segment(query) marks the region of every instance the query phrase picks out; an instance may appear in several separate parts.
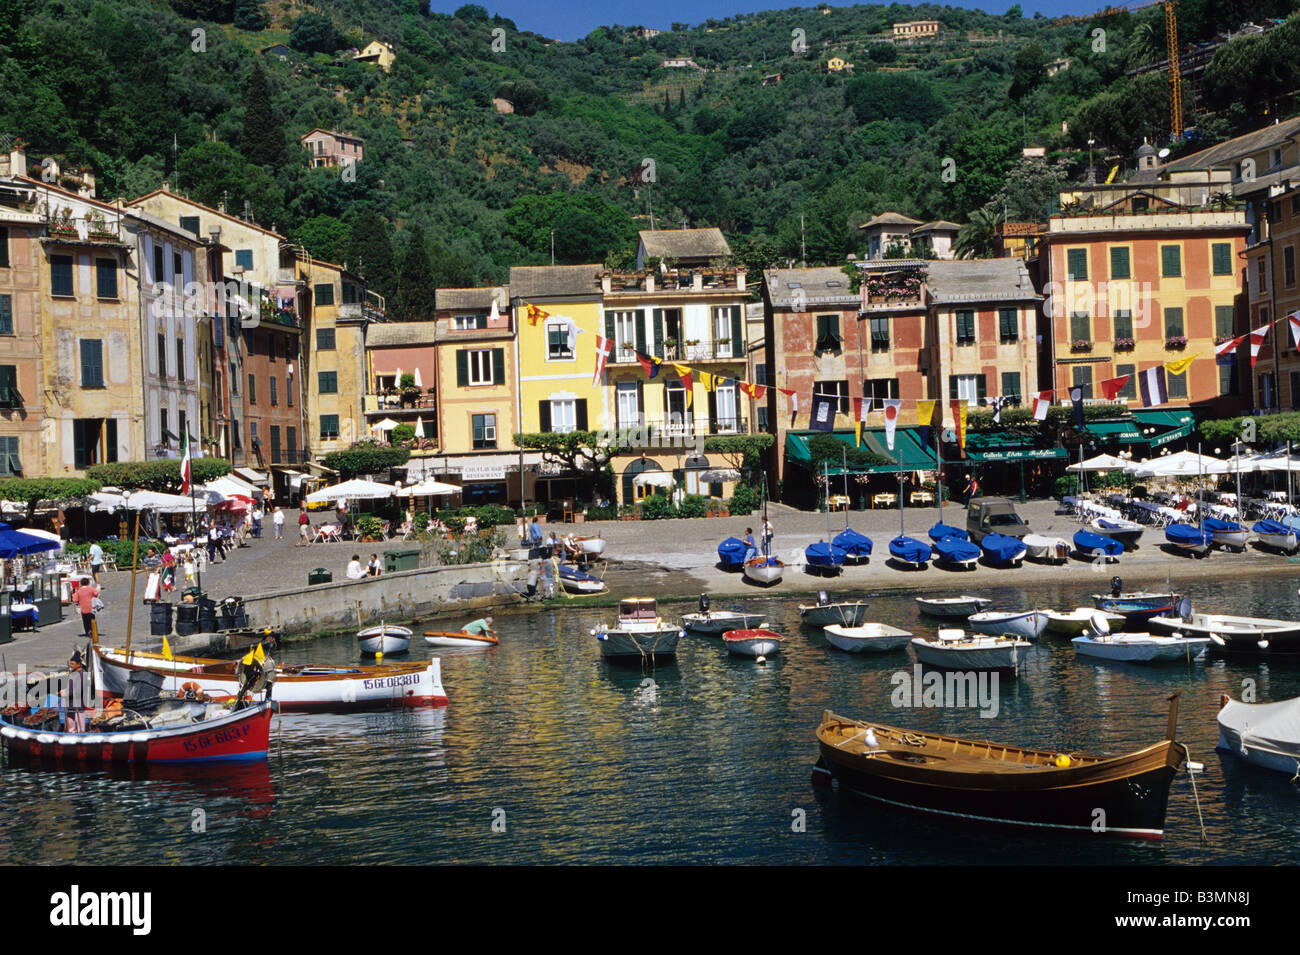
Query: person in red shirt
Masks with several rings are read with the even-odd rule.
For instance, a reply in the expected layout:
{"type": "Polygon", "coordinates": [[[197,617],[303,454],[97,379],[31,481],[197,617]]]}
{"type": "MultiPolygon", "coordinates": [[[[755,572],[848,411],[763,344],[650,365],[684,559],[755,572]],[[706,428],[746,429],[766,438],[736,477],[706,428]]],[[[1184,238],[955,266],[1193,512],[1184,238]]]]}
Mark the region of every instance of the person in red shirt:
{"type": "Polygon", "coordinates": [[[311,546],[311,524],[310,519],[304,505],[298,520],[300,529],[299,536],[299,540],[294,546],[311,546]]]}
{"type": "Polygon", "coordinates": [[[94,600],[100,596],[100,590],[92,583],[81,585],[76,591],[75,598],[82,616],[84,632],[83,636],[92,637],[92,628],[95,617],[94,600]]]}

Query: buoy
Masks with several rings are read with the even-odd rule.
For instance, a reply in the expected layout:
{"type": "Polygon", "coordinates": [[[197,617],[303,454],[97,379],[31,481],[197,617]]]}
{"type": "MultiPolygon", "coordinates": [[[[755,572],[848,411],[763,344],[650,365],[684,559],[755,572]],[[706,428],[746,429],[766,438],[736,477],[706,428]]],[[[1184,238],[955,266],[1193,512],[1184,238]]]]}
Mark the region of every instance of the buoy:
{"type": "Polygon", "coordinates": [[[1069,755],[1061,754],[1055,758],[1055,765],[1059,768],[1068,768],[1073,763],[1069,755]]]}
{"type": "Polygon", "coordinates": [[[1265,639],[1260,639],[1262,640],[1257,641],[1257,645],[1260,650],[1267,650],[1270,644],[1269,640],[1265,639]]]}
{"type": "Polygon", "coordinates": [[[1187,768],[1190,773],[1199,773],[1204,771],[1204,764],[1199,762],[1187,761],[1187,768]]]}
{"type": "Polygon", "coordinates": [[[382,648],[381,650],[377,651],[375,655],[376,663],[382,662],[383,656],[382,648]]]}

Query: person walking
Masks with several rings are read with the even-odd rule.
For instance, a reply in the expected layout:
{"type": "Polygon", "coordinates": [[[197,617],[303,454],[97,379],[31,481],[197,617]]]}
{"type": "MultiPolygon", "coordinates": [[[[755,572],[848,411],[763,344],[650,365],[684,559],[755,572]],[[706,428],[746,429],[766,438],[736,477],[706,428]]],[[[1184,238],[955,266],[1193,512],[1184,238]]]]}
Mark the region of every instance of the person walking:
{"type": "Polygon", "coordinates": [[[252,529],[253,537],[260,539],[262,535],[264,513],[260,505],[254,505],[252,513],[252,529]]]}
{"type": "Polygon", "coordinates": [[[94,637],[95,602],[100,595],[100,589],[92,583],[80,585],[76,592],[75,599],[82,617],[83,625],[83,637],[94,637]]]}
{"type": "Polygon", "coordinates": [[[177,563],[175,556],[170,549],[165,549],[162,555],[162,563],[161,582],[163,590],[169,593],[174,592],[175,580],[175,575],[177,563]]]}
{"type": "Polygon", "coordinates": [[[273,510],[273,521],[276,540],[283,540],[283,530],[285,519],[284,513],[280,507],[276,505],[273,510]]]}
{"type": "Polygon", "coordinates": [[[209,565],[215,563],[215,557],[219,535],[218,527],[214,524],[207,529],[206,536],[206,546],[208,561],[209,565]]]}
{"type": "Polygon", "coordinates": [[[103,569],[104,563],[104,554],[101,545],[97,542],[93,542],[89,549],[89,557],[91,572],[96,586],[100,585],[100,573],[103,569]]]}
{"type": "Polygon", "coordinates": [[[965,507],[969,509],[971,499],[978,495],[979,489],[979,483],[972,473],[967,473],[965,481],[964,491],[965,499],[965,507]]]}
{"type": "Polygon", "coordinates": [[[298,520],[299,528],[299,539],[294,546],[310,546],[312,542],[311,539],[311,521],[305,508],[301,510],[298,520]]]}

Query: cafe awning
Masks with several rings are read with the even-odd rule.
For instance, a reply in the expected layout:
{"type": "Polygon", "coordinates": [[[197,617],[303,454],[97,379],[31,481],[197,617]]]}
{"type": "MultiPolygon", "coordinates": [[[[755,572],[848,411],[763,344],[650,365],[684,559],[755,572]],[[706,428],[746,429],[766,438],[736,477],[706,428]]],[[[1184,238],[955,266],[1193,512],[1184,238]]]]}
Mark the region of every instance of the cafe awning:
{"type": "Polygon", "coordinates": [[[1039,446],[1028,443],[1022,438],[1010,433],[1001,432],[976,433],[971,431],[967,436],[966,450],[968,461],[979,463],[1036,461],[1066,458],[1067,454],[1064,448],[1039,446]]]}
{"type": "MultiPolygon", "coordinates": [[[[863,430],[862,449],[889,459],[891,463],[858,465],[850,461],[846,470],[840,462],[833,459],[827,462],[829,475],[884,473],[897,473],[900,469],[898,459],[901,454],[901,471],[934,470],[935,457],[932,451],[922,444],[917,430],[900,428],[895,432],[895,450],[888,449],[883,428],[863,430]]],[[[811,431],[807,432],[787,432],[785,453],[788,460],[809,470],[813,469],[811,452],[808,445],[810,439],[820,434],[827,434],[851,449],[856,448],[854,431],[838,431],[830,432],[811,431]]]]}
{"type": "Polygon", "coordinates": [[[1138,426],[1131,419],[1122,421],[1100,421],[1087,423],[1085,430],[1087,434],[1102,437],[1121,444],[1142,442],[1144,439],[1138,426]]]}
{"type": "Polygon", "coordinates": [[[1156,410],[1154,411],[1135,411],[1134,416],[1140,427],[1144,425],[1165,429],[1153,435],[1136,439],[1149,444],[1153,449],[1190,435],[1195,424],[1195,417],[1190,410],[1156,410]]]}

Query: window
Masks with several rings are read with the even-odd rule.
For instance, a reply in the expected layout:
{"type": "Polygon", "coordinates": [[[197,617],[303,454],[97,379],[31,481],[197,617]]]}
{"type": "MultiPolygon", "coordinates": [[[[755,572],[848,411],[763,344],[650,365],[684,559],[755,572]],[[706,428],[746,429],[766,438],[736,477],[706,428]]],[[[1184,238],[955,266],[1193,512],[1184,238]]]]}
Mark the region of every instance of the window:
{"type": "Polygon", "coordinates": [[[0,407],[9,409],[21,407],[22,399],[18,389],[17,378],[17,365],[0,365],[0,407]]]}
{"type": "Polygon", "coordinates": [[[504,349],[496,349],[462,350],[457,352],[457,373],[458,385],[462,387],[469,385],[490,385],[496,383],[504,383],[504,349]]]}
{"type": "Polygon", "coordinates": [[[339,438],[339,415],[334,414],[320,416],[320,440],[332,440],[339,438]]]}
{"type": "Polygon", "coordinates": [[[570,337],[571,326],[565,323],[551,322],[546,324],[547,352],[547,360],[572,360],[575,356],[570,337]]]}
{"type": "Polygon", "coordinates": [[[267,355],[270,362],[276,362],[276,356],[277,336],[268,333],[267,338],[267,355]]]}
{"type": "Polygon", "coordinates": [[[224,349],[225,345],[224,338],[225,330],[225,323],[222,317],[218,315],[213,317],[212,322],[212,342],[215,347],[224,349]]]}
{"type": "Polygon", "coordinates": [[[293,379],[291,373],[285,377],[285,388],[286,402],[287,406],[291,408],[294,406],[293,395],[293,379]]]}
{"type": "Polygon", "coordinates": [[[837,354],[841,351],[840,316],[835,314],[816,315],[816,328],[815,353],[829,351],[837,354]]]}
{"type": "Polygon", "coordinates": [[[768,407],[764,404],[757,406],[756,411],[757,416],[756,419],[757,428],[759,432],[767,432],[769,424],[768,413],[768,407]]]}
{"type": "Polygon", "coordinates": [[[612,324],[614,347],[611,357],[612,361],[627,360],[630,356],[630,349],[637,349],[637,338],[638,332],[637,313],[633,311],[606,312],[607,339],[612,324]]]}
{"type": "Polygon", "coordinates": [[[169,414],[169,410],[165,407],[160,409],[159,415],[160,423],[160,441],[165,445],[169,445],[171,440],[169,436],[170,427],[169,414]]]}
{"type": "Polygon", "coordinates": [[[739,357],[744,353],[741,338],[740,306],[722,306],[713,308],[714,357],[723,358],[739,357]]]}
{"type": "Polygon", "coordinates": [[[1258,292],[1263,293],[1267,291],[1267,271],[1265,258],[1261,256],[1257,261],[1257,270],[1256,279],[1258,292]]]}
{"type": "Polygon", "coordinates": [[[1071,390],[1076,388],[1080,389],[1082,399],[1092,399],[1093,368],[1089,365],[1076,365],[1072,367],[1071,390]]]}
{"type": "Polygon", "coordinates": [[[248,388],[247,392],[249,401],[252,405],[256,403],[256,386],[254,374],[250,372],[248,375],[248,388]]]}
{"type": "Polygon", "coordinates": [[[196,236],[200,236],[200,220],[198,216],[180,216],[179,221],[181,229],[189,232],[196,236]]]}
{"type": "Polygon", "coordinates": [[[342,304],[362,304],[364,299],[364,294],[360,286],[355,283],[344,280],[342,283],[342,304]]]}
{"type": "Polygon", "coordinates": [[[19,450],[19,438],[15,436],[0,436],[0,475],[7,476],[18,476],[22,474],[22,468],[19,450]]]}
{"type": "Polygon", "coordinates": [[[253,249],[241,249],[235,251],[235,263],[237,267],[241,267],[245,270],[251,271],[253,267],[253,249]]]}
{"type": "Polygon", "coordinates": [[[182,409],[178,412],[178,436],[183,440],[189,433],[187,414],[186,410],[182,409]]]}
{"type": "Polygon", "coordinates": [[[157,361],[157,373],[158,377],[167,377],[166,340],[164,333],[159,332],[156,337],[157,361]]]}
{"type": "Polygon", "coordinates": [[[1183,311],[1182,308],[1166,308],[1164,311],[1164,320],[1166,340],[1176,337],[1184,337],[1183,311]]]}
{"type": "Polygon", "coordinates": [[[336,394],[338,391],[337,378],[337,371],[322,371],[318,373],[318,392],[321,394],[336,394]]]}
{"type": "Polygon", "coordinates": [[[718,385],[709,396],[710,414],[713,433],[739,431],[741,423],[737,407],[737,390],[733,381],[725,385],[718,385]]]}
{"type": "Polygon", "coordinates": [[[184,278],[183,255],[179,252],[173,252],[173,284],[178,287],[183,286],[184,278]]]}
{"type": "Polygon", "coordinates": [[[176,343],[177,369],[177,377],[178,381],[185,381],[185,359],[184,340],[178,337],[176,343]]]}
{"type": "Polygon", "coordinates": [[[6,268],[10,267],[9,246],[9,233],[7,227],[0,226],[0,267],[6,268]]]}
{"type": "Polygon", "coordinates": [[[219,368],[215,368],[213,372],[214,378],[214,389],[216,412],[220,415],[223,411],[223,398],[222,373],[219,368]]]}
{"type": "Polygon", "coordinates": [[[497,448],[496,427],[496,414],[474,414],[472,418],[472,432],[473,450],[497,448]]]}
{"type": "MultiPolygon", "coordinates": [[[[1291,400],[1292,410],[1300,409],[1300,372],[1292,371],[1289,375],[1291,400]]],[[[1226,369],[1231,369],[1232,366],[1220,366],[1220,394],[1229,394],[1229,391],[1224,390],[1224,378],[1223,371],[1226,369]]]]}
{"type": "Polygon", "coordinates": [[[159,285],[165,282],[165,262],[163,249],[161,243],[154,243],[152,260],[153,270],[153,279],[155,286],[159,285]]]}
{"type": "MultiPolygon", "coordinates": [[[[1219,388],[1219,394],[1224,396],[1236,394],[1238,390],[1237,367],[1235,363],[1229,365],[1217,365],[1219,388]]],[[[1296,388],[1300,383],[1296,381],[1297,373],[1292,372],[1292,394],[1293,410],[1300,409],[1300,404],[1296,404],[1300,396],[1296,388]]]]}
{"type": "Polygon", "coordinates": [[[1188,396],[1187,385],[1187,372],[1176,374],[1166,369],[1167,391],[1169,399],[1180,398],[1185,398],[1188,396]]]}
{"type": "Polygon", "coordinates": [[[73,257],[69,255],[51,255],[51,294],[56,297],[74,297],[73,257]]]}
{"type": "Polygon", "coordinates": [[[1081,248],[1067,249],[1067,279],[1075,281],[1086,281],[1088,277],[1087,260],[1087,249],[1081,248]]]}
{"type": "Polygon", "coordinates": [[[1214,275],[1231,275],[1233,271],[1232,264],[1231,243],[1212,243],[1212,269],[1214,275]]]}
{"type": "Polygon", "coordinates": [[[1126,339],[1133,340],[1133,328],[1132,315],[1131,311],[1125,310],[1117,310],[1114,315],[1114,336],[1115,340],[1126,339]]]}
{"type": "Polygon", "coordinates": [[[1014,308],[1000,308],[999,313],[999,338],[1002,343],[1012,343],[1019,340],[1019,331],[1018,310],[1014,308]]]}
{"type": "Polygon", "coordinates": [[[956,319],[956,344],[961,345],[975,344],[975,321],[974,312],[970,310],[960,310],[955,313],[956,319]]]}
{"type": "Polygon", "coordinates": [[[1122,377],[1127,376],[1128,378],[1124,385],[1117,393],[1117,398],[1136,400],[1137,394],[1136,365],[1131,364],[1121,364],[1115,366],[1115,377],[1122,377]]]}
{"type": "Polygon", "coordinates": [[[334,284],[330,283],[322,283],[314,286],[315,306],[331,306],[335,304],[334,284]]]}
{"type": "Polygon", "coordinates": [[[288,463],[293,464],[297,463],[298,452],[297,445],[297,428],[293,426],[286,426],[286,450],[288,463]]]}
{"type": "Polygon", "coordinates": [[[117,420],[96,418],[93,419],[74,419],[73,424],[74,452],[74,468],[81,470],[95,464],[117,462],[117,420]]]}
{"type": "Polygon", "coordinates": [[[278,397],[277,386],[278,382],[276,377],[273,375],[269,377],[269,389],[270,405],[273,407],[278,405],[278,397]]]}
{"type": "MultiPolygon", "coordinates": [[[[232,419],[232,441],[231,448],[238,450],[242,450],[242,445],[240,433],[240,428],[238,419],[232,419]]],[[[337,428],[337,420],[336,425],[337,428]]]]}
{"type": "Polygon", "coordinates": [[[1110,279],[1131,279],[1130,252],[1128,247],[1110,247],[1110,279]]]}
{"type": "Polygon", "coordinates": [[[1070,332],[1071,342],[1082,342],[1091,343],[1092,337],[1090,323],[1090,316],[1085,312],[1073,312],[1070,318],[1070,332]]]}
{"type": "Polygon", "coordinates": [[[1176,245],[1161,246],[1161,259],[1162,277],[1181,277],[1181,247],[1176,245]]]}
{"type": "Polygon", "coordinates": [[[81,339],[80,344],[81,370],[81,387],[86,388],[104,388],[104,374],[102,352],[102,339],[81,339]]]}
{"type": "Polygon", "coordinates": [[[95,258],[97,297],[103,299],[114,299],[118,298],[117,263],[115,259],[101,258],[95,258]]]}
{"type": "Polygon", "coordinates": [[[876,352],[888,351],[890,347],[890,340],[889,321],[887,317],[872,317],[870,321],[871,343],[871,351],[876,352]]]}
{"type": "Polygon", "coordinates": [[[1293,195],[1291,199],[1291,214],[1294,216],[1300,215],[1300,194],[1296,195],[1293,195]]]}
{"type": "Polygon", "coordinates": [[[229,379],[232,397],[238,397],[239,393],[238,388],[240,379],[235,362],[229,362],[229,379]]]}
{"type": "Polygon", "coordinates": [[[336,350],[336,330],[333,328],[317,328],[316,345],[318,351],[329,350],[336,350]]]}
{"type": "Polygon", "coordinates": [[[1273,373],[1268,372],[1258,375],[1259,408],[1269,408],[1273,407],[1275,390],[1274,377],[1273,373]]]}
{"type": "Polygon", "coordinates": [[[0,335],[14,335],[12,303],[12,296],[8,294],[0,294],[0,335]]]}
{"type": "Polygon", "coordinates": [[[270,428],[270,454],[271,464],[279,463],[281,459],[281,431],[279,426],[273,425],[270,428]]]}
{"type": "Polygon", "coordinates": [[[1235,311],[1234,306],[1228,305],[1215,306],[1215,338],[1232,338],[1235,325],[1235,311]]]}
{"type": "Polygon", "coordinates": [[[1021,376],[1019,372],[1004,372],[1001,376],[1001,395],[1005,398],[1009,399],[1012,404],[1019,405],[1021,400],[1021,376]]]}
{"type": "Polygon", "coordinates": [[[1283,248],[1284,282],[1285,287],[1289,288],[1294,286],[1296,282],[1295,249],[1293,245],[1289,245],[1283,248]]]}
{"type": "Polygon", "coordinates": [[[574,399],[553,399],[548,402],[550,414],[550,429],[542,429],[559,433],[568,433],[577,430],[574,399]]]}
{"type": "Polygon", "coordinates": [[[475,330],[487,328],[487,315],[459,315],[453,317],[453,330],[475,330]]]}
{"type": "Polygon", "coordinates": [[[848,380],[824,380],[815,382],[813,392],[814,398],[819,395],[828,395],[837,399],[837,412],[847,414],[850,408],[848,380]]]}
{"type": "Polygon", "coordinates": [[[884,399],[895,399],[899,397],[899,380],[896,378],[864,379],[863,388],[864,397],[871,397],[874,406],[879,406],[884,399]]]}
{"type": "Polygon", "coordinates": [[[641,394],[642,390],[639,382],[618,382],[616,388],[616,428],[623,428],[637,427],[641,425],[641,394]]]}
{"type": "Polygon", "coordinates": [[[950,398],[956,400],[966,400],[969,407],[977,407],[980,399],[986,395],[985,375],[949,375],[950,398]]]}

